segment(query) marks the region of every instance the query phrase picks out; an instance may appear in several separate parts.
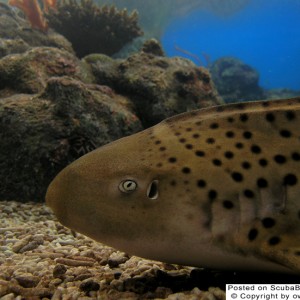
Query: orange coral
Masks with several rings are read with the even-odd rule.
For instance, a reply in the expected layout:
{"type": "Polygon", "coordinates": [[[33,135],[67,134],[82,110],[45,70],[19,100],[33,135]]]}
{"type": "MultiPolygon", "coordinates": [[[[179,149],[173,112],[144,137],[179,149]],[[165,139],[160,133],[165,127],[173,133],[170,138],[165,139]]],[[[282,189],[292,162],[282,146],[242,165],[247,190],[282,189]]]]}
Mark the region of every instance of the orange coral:
{"type": "MultiPolygon", "coordinates": [[[[22,10],[31,24],[32,28],[40,29],[44,32],[46,32],[48,28],[48,25],[43,15],[43,13],[39,5],[37,0],[9,0],[8,4],[17,7],[22,10]]],[[[44,0],[51,3],[57,1],[53,0],[44,0]]],[[[47,4],[47,9],[51,6],[47,4]]]]}
{"type": "Polygon", "coordinates": [[[57,0],[43,0],[43,4],[44,12],[47,12],[45,13],[49,12],[49,9],[53,9],[56,10],[56,8],[57,0]]]}

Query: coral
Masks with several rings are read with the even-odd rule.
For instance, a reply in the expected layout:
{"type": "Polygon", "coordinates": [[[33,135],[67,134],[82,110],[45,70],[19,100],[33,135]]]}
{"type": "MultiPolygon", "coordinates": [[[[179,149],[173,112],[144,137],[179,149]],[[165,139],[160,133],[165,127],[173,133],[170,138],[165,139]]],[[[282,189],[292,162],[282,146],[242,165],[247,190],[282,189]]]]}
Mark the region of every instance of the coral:
{"type": "Polygon", "coordinates": [[[44,12],[49,12],[50,9],[54,9],[54,10],[56,9],[57,1],[58,0],[43,0],[43,6],[44,12]]]}
{"type": "Polygon", "coordinates": [[[50,26],[63,35],[71,42],[76,53],[80,57],[93,53],[102,53],[107,55],[111,55],[117,52],[126,44],[136,37],[141,35],[142,32],[137,23],[138,19],[138,15],[136,11],[132,12],[129,16],[126,9],[119,10],[114,6],[109,7],[105,6],[99,7],[93,4],[92,0],[83,0],[79,3],[75,0],[62,0],[57,6],[56,10],[51,9],[46,15],[50,26]]]}
{"type": "Polygon", "coordinates": [[[46,20],[45,20],[41,9],[39,5],[37,0],[9,0],[8,4],[17,7],[22,10],[31,24],[32,28],[39,29],[44,32],[48,31],[48,26],[46,20]]]}
{"type": "Polygon", "coordinates": [[[63,49],[73,54],[74,52],[71,45],[69,41],[61,35],[55,32],[50,31],[46,34],[40,30],[33,29],[29,21],[24,18],[24,14],[21,14],[18,10],[13,7],[6,4],[0,2],[0,58],[10,54],[18,53],[22,53],[28,50],[33,47],[43,46],[54,47],[58,48],[63,49]]]}

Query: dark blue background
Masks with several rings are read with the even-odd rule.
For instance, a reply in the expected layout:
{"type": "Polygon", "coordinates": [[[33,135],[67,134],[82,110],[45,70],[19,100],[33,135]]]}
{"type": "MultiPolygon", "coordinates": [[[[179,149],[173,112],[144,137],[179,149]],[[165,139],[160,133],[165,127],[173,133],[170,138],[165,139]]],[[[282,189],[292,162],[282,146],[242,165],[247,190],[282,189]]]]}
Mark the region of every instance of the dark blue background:
{"type": "Polygon", "coordinates": [[[208,11],[197,11],[184,17],[174,19],[166,29],[162,41],[164,48],[168,56],[185,56],[176,50],[175,45],[198,56],[204,61],[203,53],[210,56],[211,61],[223,56],[233,56],[238,58],[255,68],[260,74],[260,85],[265,88],[288,88],[300,90],[300,0],[251,0],[249,4],[242,10],[230,16],[221,16],[208,11]]]}

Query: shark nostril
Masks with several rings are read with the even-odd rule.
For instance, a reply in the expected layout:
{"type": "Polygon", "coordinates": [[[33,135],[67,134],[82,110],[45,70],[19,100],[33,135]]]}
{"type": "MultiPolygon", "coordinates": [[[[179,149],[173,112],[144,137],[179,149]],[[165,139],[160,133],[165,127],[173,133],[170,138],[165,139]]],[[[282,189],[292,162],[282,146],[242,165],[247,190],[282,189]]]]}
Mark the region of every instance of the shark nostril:
{"type": "Polygon", "coordinates": [[[155,180],[151,182],[147,190],[147,196],[149,199],[153,200],[157,199],[159,194],[158,189],[158,180],[155,180]]]}

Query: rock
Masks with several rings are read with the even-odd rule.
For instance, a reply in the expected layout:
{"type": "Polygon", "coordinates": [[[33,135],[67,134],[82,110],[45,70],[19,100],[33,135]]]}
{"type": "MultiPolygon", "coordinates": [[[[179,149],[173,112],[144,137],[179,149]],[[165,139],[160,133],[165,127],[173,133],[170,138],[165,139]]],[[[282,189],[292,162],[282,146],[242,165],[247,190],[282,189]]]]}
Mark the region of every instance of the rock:
{"type": "Polygon", "coordinates": [[[39,279],[37,276],[33,276],[30,274],[23,274],[21,275],[15,276],[15,278],[19,284],[21,286],[25,288],[29,288],[36,287],[40,280],[39,279]]]}
{"type": "Polygon", "coordinates": [[[6,55],[14,53],[21,53],[27,50],[32,47],[45,46],[51,47],[55,47],[66,50],[71,53],[74,53],[70,42],[66,40],[63,36],[51,31],[46,34],[41,31],[36,29],[32,29],[30,23],[15,9],[8,5],[4,3],[0,3],[0,57],[4,57],[6,55]]]}
{"type": "Polygon", "coordinates": [[[22,53],[28,50],[29,50],[30,46],[24,41],[23,40],[18,38],[14,39],[8,39],[0,38],[0,57],[3,57],[10,54],[18,53],[22,53]]]}
{"type": "Polygon", "coordinates": [[[43,201],[47,186],[57,173],[68,164],[89,151],[114,140],[141,130],[142,127],[138,119],[131,109],[131,104],[126,98],[116,94],[111,89],[95,85],[87,85],[72,78],[63,76],[64,77],[53,77],[47,81],[44,91],[38,95],[19,94],[9,97],[0,99],[0,136],[1,140],[0,157],[1,164],[0,175],[1,180],[0,193],[0,199],[12,200],[13,199],[39,201],[43,201]]]}
{"type": "Polygon", "coordinates": [[[248,65],[244,63],[238,59],[231,57],[225,57],[219,59],[213,63],[210,69],[212,76],[213,81],[215,84],[218,91],[224,100],[226,102],[230,102],[245,101],[261,99],[264,97],[263,90],[259,85],[259,76],[258,72],[248,65]]]}
{"type": "Polygon", "coordinates": [[[88,280],[85,280],[81,283],[80,288],[83,291],[87,293],[91,291],[98,291],[100,288],[100,284],[90,279],[86,279],[88,280]]]}
{"type": "MultiPolygon", "coordinates": [[[[167,58],[142,51],[125,59],[113,60],[108,58],[104,60],[103,56],[98,60],[85,59],[90,65],[97,83],[107,85],[119,93],[127,96],[132,100],[135,105],[135,111],[145,127],[153,125],[170,116],[183,112],[222,103],[215,89],[209,73],[206,69],[197,67],[189,60],[177,57],[173,58],[167,58]]],[[[151,43],[145,45],[144,49],[150,48],[151,43]]],[[[161,52],[152,50],[152,52],[162,54],[161,52]]]]}
{"type": "Polygon", "coordinates": [[[141,50],[146,53],[152,54],[158,56],[164,56],[164,52],[161,45],[160,44],[156,39],[151,39],[146,41],[145,42],[141,50]]]}
{"type": "Polygon", "coordinates": [[[81,62],[73,55],[66,51],[55,48],[43,47],[38,47],[21,54],[17,54],[4,57],[0,61],[0,96],[5,95],[6,96],[17,93],[25,93],[32,94],[41,92],[46,87],[48,78],[54,76],[70,76],[76,79],[86,82],[92,82],[92,76],[82,62],[81,62]]]}
{"type": "Polygon", "coordinates": [[[300,95],[300,91],[293,90],[285,88],[280,88],[278,89],[273,89],[267,90],[263,93],[265,93],[265,98],[268,99],[275,99],[292,98],[300,95]]]}
{"type": "Polygon", "coordinates": [[[67,270],[67,267],[65,265],[61,264],[58,264],[54,267],[53,272],[53,277],[56,278],[61,278],[59,279],[63,278],[63,277],[65,274],[67,270]]]}

